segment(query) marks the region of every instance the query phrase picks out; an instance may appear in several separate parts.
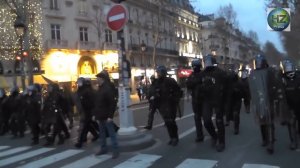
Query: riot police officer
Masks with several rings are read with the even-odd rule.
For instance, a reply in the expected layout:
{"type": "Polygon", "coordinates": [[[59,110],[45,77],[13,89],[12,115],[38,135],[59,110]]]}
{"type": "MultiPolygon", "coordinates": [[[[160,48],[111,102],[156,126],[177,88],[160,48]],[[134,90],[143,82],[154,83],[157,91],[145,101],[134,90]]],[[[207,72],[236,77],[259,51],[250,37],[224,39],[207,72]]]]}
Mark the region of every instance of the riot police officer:
{"type": "Polygon", "coordinates": [[[265,56],[261,55],[257,55],[254,60],[255,69],[252,72],[249,77],[249,84],[251,96],[252,103],[252,107],[259,122],[262,139],[263,141],[262,146],[265,146],[268,153],[272,154],[274,151],[274,146],[273,148],[274,142],[274,114],[272,109],[273,99],[275,95],[273,84],[274,84],[275,78],[272,71],[269,67],[266,60],[265,56]]]}
{"type": "Polygon", "coordinates": [[[0,88],[0,135],[4,135],[8,130],[8,126],[9,120],[7,110],[5,107],[5,106],[7,99],[6,93],[4,89],[2,88],[0,88]]]}
{"type": "Polygon", "coordinates": [[[88,132],[90,132],[94,135],[93,141],[97,140],[98,139],[98,135],[96,130],[93,125],[92,120],[92,110],[94,107],[94,101],[93,90],[91,85],[88,79],[85,79],[81,77],[77,79],[77,85],[78,87],[77,91],[74,96],[74,101],[79,113],[80,117],[80,124],[81,126],[79,134],[78,141],[75,145],[75,147],[80,148],[82,147],[82,143],[84,142],[87,137],[88,132]]]}
{"type": "Polygon", "coordinates": [[[57,135],[59,138],[58,144],[63,144],[64,142],[64,137],[62,133],[62,129],[64,120],[64,112],[63,114],[64,104],[65,100],[63,100],[63,96],[60,93],[58,84],[50,84],[48,87],[48,94],[45,100],[45,103],[42,111],[44,122],[46,122],[45,126],[49,128],[49,125],[53,125],[53,129],[52,136],[48,136],[49,130],[45,130],[46,138],[47,142],[46,142],[45,146],[50,146],[54,144],[57,135]]]}
{"type": "Polygon", "coordinates": [[[299,106],[300,100],[299,101],[300,91],[300,74],[296,72],[294,64],[289,60],[285,60],[282,62],[283,82],[287,104],[288,104],[288,108],[285,113],[283,117],[286,118],[286,119],[291,141],[290,148],[291,149],[293,150],[297,148],[297,138],[296,124],[297,120],[299,124],[300,119],[300,110],[299,106]],[[289,115],[288,111],[292,111],[292,115],[289,115]]]}
{"type": "Polygon", "coordinates": [[[223,115],[224,117],[224,105],[223,105],[225,89],[226,89],[226,72],[215,66],[217,63],[215,58],[211,55],[208,55],[203,58],[204,69],[201,73],[201,91],[197,94],[202,94],[203,98],[202,110],[203,114],[204,125],[208,132],[212,138],[212,146],[215,147],[218,152],[222,152],[225,148],[225,129],[223,115]],[[212,121],[213,109],[216,115],[216,125],[218,130],[216,133],[214,125],[212,121]]]}
{"type": "Polygon", "coordinates": [[[169,134],[170,140],[168,143],[170,145],[175,146],[177,145],[179,140],[178,135],[178,128],[175,120],[176,118],[177,109],[179,102],[179,101],[182,96],[182,94],[181,89],[177,83],[173,78],[167,77],[167,70],[165,66],[158,66],[156,69],[157,77],[157,81],[155,85],[155,91],[157,96],[155,98],[157,102],[161,102],[159,104],[159,111],[161,115],[162,116],[169,134]]]}
{"type": "Polygon", "coordinates": [[[189,76],[186,82],[186,85],[188,90],[191,94],[192,98],[192,106],[194,114],[194,117],[196,129],[196,137],[195,141],[198,142],[202,142],[204,139],[202,121],[202,101],[203,97],[197,97],[197,90],[201,88],[199,87],[198,87],[201,83],[200,73],[202,68],[201,61],[200,59],[196,59],[192,61],[192,63],[193,73],[189,76]]]}
{"type": "Polygon", "coordinates": [[[246,113],[250,113],[250,92],[248,80],[249,74],[248,70],[247,70],[244,65],[240,71],[240,78],[242,92],[241,91],[242,95],[243,101],[245,107],[246,113]]]}
{"type": "Polygon", "coordinates": [[[149,87],[147,97],[149,104],[149,109],[148,120],[147,124],[144,128],[144,129],[151,130],[152,128],[154,117],[155,112],[157,112],[158,108],[159,101],[158,103],[156,98],[155,100],[156,95],[155,97],[155,85],[157,80],[153,74],[150,78],[151,82],[151,85],[149,87]]]}
{"type": "Polygon", "coordinates": [[[33,135],[32,141],[32,145],[35,145],[39,143],[39,137],[40,129],[39,125],[41,118],[41,106],[38,94],[37,93],[38,90],[36,89],[34,85],[30,85],[27,90],[28,90],[28,95],[24,97],[24,103],[23,101],[25,113],[26,115],[26,119],[30,127],[32,135],[33,135]]]}

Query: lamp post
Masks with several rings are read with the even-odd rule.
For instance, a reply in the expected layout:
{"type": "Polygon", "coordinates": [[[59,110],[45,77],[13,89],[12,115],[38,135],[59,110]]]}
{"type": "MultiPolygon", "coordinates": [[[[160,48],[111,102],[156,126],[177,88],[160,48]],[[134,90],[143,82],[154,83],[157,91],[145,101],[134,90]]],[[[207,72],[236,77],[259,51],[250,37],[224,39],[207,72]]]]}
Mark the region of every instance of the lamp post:
{"type": "Polygon", "coordinates": [[[141,48],[143,61],[144,65],[145,77],[145,84],[147,89],[147,76],[146,69],[147,69],[145,57],[145,52],[147,48],[144,42],[145,41],[142,41],[141,48]]]}
{"type": "MultiPolygon", "coordinates": [[[[23,57],[23,39],[26,29],[26,27],[24,23],[24,18],[21,17],[23,16],[18,15],[15,21],[14,26],[16,34],[19,38],[20,51],[21,65],[21,76],[22,88],[24,92],[26,86],[25,85],[25,70],[24,72],[25,61],[23,57]]],[[[16,85],[16,83],[13,84],[16,85]]]]}

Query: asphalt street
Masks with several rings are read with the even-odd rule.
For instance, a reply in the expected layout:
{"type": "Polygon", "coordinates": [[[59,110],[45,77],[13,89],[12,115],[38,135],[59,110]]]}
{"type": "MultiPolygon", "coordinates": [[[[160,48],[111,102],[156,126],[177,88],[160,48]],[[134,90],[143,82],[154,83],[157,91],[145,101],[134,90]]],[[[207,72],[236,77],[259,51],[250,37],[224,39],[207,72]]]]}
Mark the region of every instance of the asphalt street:
{"type": "MultiPolygon", "coordinates": [[[[72,130],[72,137],[66,141],[64,145],[56,145],[50,148],[46,148],[41,145],[45,142],[45,138],[41,138],[41,144],[36,146],[30,146],[30,132],[28,131],[24,139],[12,139],[7,135],[0,137],[0,167],[10,168],[19,167],[27,167],[31,168],[40,167],[55,168],[59,167],[70,168],[82,168],[95,167],[108,168],[112,167],[119,168],[144,168],[148,167],[155,168],[300,168],[300,150],[293,151],[289,150],[289,146],[288,133],[286,127],[276,124],[276,131],[275,154],[269,155],[261,145],[261,139],[258,126],[254,118],[253,114],[246,114],[242,108],[241,114],[241,126],[239,135],[233,135],[233,125],[226,127],[226,148],[224,152],[220,153],[210,146],[210,138],[205,131],[205,142],[195,143],[195,130],[193,116],[190,102],[185,101],[185,112],[183,118],[177,118],[177,122],[179,129],[179,134],[180,140],[178,146],[174,147],[167,145],[169,139],[167,131],[159,114],[155,115],[154,126],[150,132],[141,128],[147,123],[148,108],[147,104],[136,105],[132,107],[136,127],[141,131],[151,133],[155,139],[156,143],[152,146],[146,149],[132,152],[125,152],[121,153],[120,157],[114,160],[111,159],[111,153],[101,156],[93,156],[100,148],[98,143],[88,141],[81,150],[74,148],[74,144],[77,139],[77,124],[72,130]]],[[[116,117],[114,122],[118,123],[118,117],[116,117]]]]}

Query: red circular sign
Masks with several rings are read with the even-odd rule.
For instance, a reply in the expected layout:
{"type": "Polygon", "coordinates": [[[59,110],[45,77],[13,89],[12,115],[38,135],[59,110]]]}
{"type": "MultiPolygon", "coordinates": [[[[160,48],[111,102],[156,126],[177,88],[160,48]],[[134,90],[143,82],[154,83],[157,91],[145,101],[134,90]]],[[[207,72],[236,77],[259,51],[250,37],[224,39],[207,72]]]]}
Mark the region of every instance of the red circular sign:
{"type": "Polygon", "coordinates": [[[127,21],[127,11],[123,5],[117,4],[118,5],[114,5],[109,11],[107,15],[106,21],[109,28],[114,31],[118,31],[122,29],[127,21]]]}

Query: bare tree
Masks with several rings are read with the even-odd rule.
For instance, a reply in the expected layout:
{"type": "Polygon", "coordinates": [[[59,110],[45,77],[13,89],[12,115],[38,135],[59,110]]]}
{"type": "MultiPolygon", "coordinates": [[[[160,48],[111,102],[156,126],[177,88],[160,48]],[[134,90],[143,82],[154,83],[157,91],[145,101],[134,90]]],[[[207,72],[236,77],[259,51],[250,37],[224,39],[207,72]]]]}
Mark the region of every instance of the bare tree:
{"type": "Polygon", "coordinates": [[[267,41],[263,47],[263,51],[266,56],[268,63],[272,65],[279,65],[279,63],[282,59],[283,57],[283,53],[280,53],[276,48],[272,42],[268,41],[267,41]]]}
{"type": "Polygon", "coordinates": [[[300,64],[300,37],[300,25],[299,21],[300,15],[300,1],[298,0],[265,0],[266,4],[266,7],[289,7],[292,9],[291,20],[291,31],[289,32],[280,32],[281,41],[282,41],[284,48],[286,51],[288,56],[298,62],[299,66],[300,64]]]}
{"type": "Polygon", "coordinates": [[[104,15],[103,11],[100,7],[96,6],[98,7],[94,7],[93,20],[92,24],[96,31],[97,36],[99,44],[99,46],[100,50],[103,46],[101,42],[101,39],[103,35],[104,30],[105,32],[105,28],[104,24],[105,26],[104,15]]]}
{"type": "Polygon", "coordinates": [[[228,23],[232,25],[233,27],[238,28],[239,24],[237,18],[237,14],[235,10],[234,10],[232,5],[230,2],[229,4],[224,6],[220,6],[219,10],[218,11],[218,16],[220,17],[224,17],[227,22],[228,23]]]}
{"type": "Polygon", "coordinates": [[[255,31],[251,30],[250,29],[247,35],[249,38],[253,40],[253,42],[258,43],[259,43],[259,39],[257,33],[255,31]]]}

